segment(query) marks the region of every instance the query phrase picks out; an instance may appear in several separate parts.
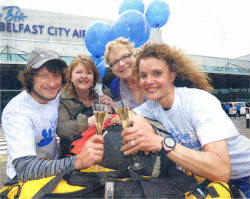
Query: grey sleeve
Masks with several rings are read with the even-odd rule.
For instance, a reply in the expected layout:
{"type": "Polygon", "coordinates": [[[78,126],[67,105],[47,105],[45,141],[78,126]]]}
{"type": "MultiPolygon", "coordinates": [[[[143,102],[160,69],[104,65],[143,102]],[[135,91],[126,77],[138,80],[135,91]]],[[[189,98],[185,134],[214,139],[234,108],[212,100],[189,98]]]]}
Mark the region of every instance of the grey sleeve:
{"type": "Polygon", "coordinates": [[[18,179],[23,182],[30,180],[34,180],[42,178],[60,174],[61,173],[67,173],[74,170],[75,166],[75,164],[76,156],[72,156],[67,158],[65,158],[58,160],[47,160],[38,158],[35,156],[26,156],[24,157],[20,157],[16,159],[13,160],[12,163],[16,171],[18,179]]]}

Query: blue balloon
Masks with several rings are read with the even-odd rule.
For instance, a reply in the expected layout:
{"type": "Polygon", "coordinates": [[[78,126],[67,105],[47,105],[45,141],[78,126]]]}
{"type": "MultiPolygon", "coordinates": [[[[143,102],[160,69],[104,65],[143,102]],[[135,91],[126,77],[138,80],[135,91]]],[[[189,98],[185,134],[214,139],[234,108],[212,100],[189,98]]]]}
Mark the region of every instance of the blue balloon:
{"type": "Polygon", "coordinates": [[[145,35],[148,34],[147,29],[147,22],[144,16],[141,12],[134,10],[129,10],[124,12],[123,12],[115,23],[113,24],[112,29],[112,34],[114,38],[123,37],[128,39],[135,44],[135,47],[139,47],[143,44],[145,39],[145,35]]]}
{"type": "Polygon", "coordinates": [[[106,69],[107,66],[105,61],[103,59],[97,66],[98,71],[100,76],[100,79],[103,79],[104,75],[105,75],[106,69]]]}
{"type": "Polygon", "coordinates": [[[123,0],[123,1],[120,6],[119,9],[119,14],[120,14],[128,10],[136,10],[142,12],[140,13],[144,13],[144,4],[142,0],[123,0]]]}
{"type": "Polygon", "coordinates": [[[146,11],[145,16],[149,24],[152,28],[159,28],[166,24],[168,20],[170,12],[170,10],[168,4],[163,0],[155,0],[151,3],[150,3],[146,11]]]}
{"type": "Polygon", "coordinates": [[[91,57],[94,62],[96,66],[102,61],[102,58],[100,57],[96,57],[92,55],[91,54],[90,59],[91,57]]]}
{"type": "Polygon", "coordinates": [[[85,36],[85,41],[86,47],[91,54],[95,57],[102,57],[104,54],[105,48],[107,43],[112,40],[111,28],[108,24],[101,22],[94,22],[88,27],[85,36]]]}
{"type": "Polygon", "coordinates": [[[146,22],[145,26],[146,24],[146,30],[143,38],[142,39],[142,44],[141,45],[147,42],[150,36],[151,28],[147,21],[146,22]]]}

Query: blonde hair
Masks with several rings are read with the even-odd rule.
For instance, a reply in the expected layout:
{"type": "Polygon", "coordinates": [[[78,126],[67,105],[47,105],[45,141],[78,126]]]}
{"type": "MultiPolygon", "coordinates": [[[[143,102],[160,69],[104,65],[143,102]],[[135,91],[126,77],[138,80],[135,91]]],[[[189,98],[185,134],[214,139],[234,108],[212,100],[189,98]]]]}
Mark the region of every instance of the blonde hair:
{"type": "Polygon", "coordinates": [[[90,93],[90,97],[94,98],[94,88],[99,79],[99,74],[95,64],[91,58],[86,55],[78,55],[75,59],[70,62],[67,73],[67,81],[65,86],[64,89],[65,90],[69,91],[73,96],[77,97],[77,92],[76,94],[75,88],[71,80],[72,78],[72,72],[76,67],[79,63],[80,63],[86,67],[88,69],[92,70],[94,74],[94,76],[93,89],[91,86],[90,93]]]}
{"type": "Polygon", "coordinates": [[[110,52],[114,49],[126,49],[132,54],[130,55],[134,55],[135,54],[134,43],[132,43],[127,39],[120,37],[115,40],[108,43],[107,43],[104,56],[105,60],[108,65],[110,65],[110,61],[109,58],[110,52]]]}
{"type": "Polygon", "coordinates": [[[139,64],[142,59],[149,57],[153,57],[164,60],[167,64],[169,66],[170,70],[176,72],[176,79],[174,83],[175,85],[182,80],[182,83],[191,83],[191,86],[197,88],[212,92],[213,88],[210,83],[211,80],[203,70],[199,64],[195,62],[192,58],[180,50],[174,47],[172,47],[164,43],[157,43],[149,42],[140,48],[136,55],[136,61],[135,74],[139,80],[139,64]]]}

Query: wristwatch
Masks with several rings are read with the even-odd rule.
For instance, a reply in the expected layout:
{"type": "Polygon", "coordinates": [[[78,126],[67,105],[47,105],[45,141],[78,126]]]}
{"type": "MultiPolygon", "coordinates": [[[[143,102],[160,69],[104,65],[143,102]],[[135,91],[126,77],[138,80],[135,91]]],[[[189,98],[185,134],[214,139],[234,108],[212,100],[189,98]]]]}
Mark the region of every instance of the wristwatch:
{"type": "Polygon", "coordinates": [[[165,137],[162,142],[162,151],[165,155],[174,149],[176,145],[176,143],[175,139],[174,139],[170,137],[165,137]]]}

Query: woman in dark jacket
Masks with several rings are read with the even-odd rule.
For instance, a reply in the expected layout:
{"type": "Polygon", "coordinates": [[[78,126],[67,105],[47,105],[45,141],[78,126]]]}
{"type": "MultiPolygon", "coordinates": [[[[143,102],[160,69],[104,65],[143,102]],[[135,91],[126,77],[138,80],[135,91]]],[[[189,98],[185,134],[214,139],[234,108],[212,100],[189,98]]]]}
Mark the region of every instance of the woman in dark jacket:
{"type": "Polygon", "coordinates": [[[81,136],[82,131],[86,130],[90,126],[95,125],[93,113],[92,108],[92,104],[99,102],[104,104],[111,105],[112,103],[111,95],[108,89],[103,89],[104,95],[98,96],[94,89],[95,86],[99,78],[99,74],[95,65],[91,58],[85,55],[79,55],[70,63],[67,74],[67,82],[64,88],[61,93],[61,97],[60,101],[59,110],[57,130],[57,134],[60,138],[60,154],[62,158],[70,154],[70,146],[73,141],[77,139],[81,136]]]}

